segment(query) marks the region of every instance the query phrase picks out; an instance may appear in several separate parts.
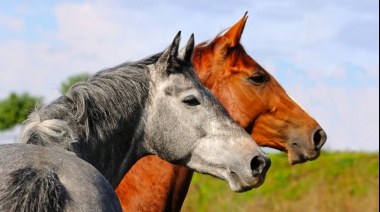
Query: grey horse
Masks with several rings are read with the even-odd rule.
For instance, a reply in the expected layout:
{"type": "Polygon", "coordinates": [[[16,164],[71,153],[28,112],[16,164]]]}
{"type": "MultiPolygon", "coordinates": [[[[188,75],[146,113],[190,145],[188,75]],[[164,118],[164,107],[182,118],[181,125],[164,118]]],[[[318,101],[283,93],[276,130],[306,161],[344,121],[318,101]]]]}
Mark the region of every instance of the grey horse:
{"type": "Polygon", "coordinates": [[[118,199],[111,185],[98,170],[88,163],[74,155],[61,150],[28,144],[8,144],[0,146],[0,211],[17,212],[21,212],[25,211],[36,212],[71,211],[121,211],[121,207],[118,199]]]}
{"type": "Polygon", "coordinates": [[[91,164],[102,173],[115,189],[123,177],[136,161],[145,155],[154,154],[171,163],[183,165],[200,173],[208,174],[228,182],[233,191],[243,192],[259,186],[264,182],[266,173],[270,165],[270,160],[246,132],[234,122],[220,103],[200,81],[193,71],[191,60],[194,44],[193,34],[182,51],[178,52],[180,37],[180,31],[171,44],[165,51],[136,62],[125,63],[118,66],[100,71],[87,81],[73,85],[64,96],[60,97],[47,106],[32,113],[24,124],[20,139],[22,143],[34,144],[64,150],[72,153],[91,164]]]}

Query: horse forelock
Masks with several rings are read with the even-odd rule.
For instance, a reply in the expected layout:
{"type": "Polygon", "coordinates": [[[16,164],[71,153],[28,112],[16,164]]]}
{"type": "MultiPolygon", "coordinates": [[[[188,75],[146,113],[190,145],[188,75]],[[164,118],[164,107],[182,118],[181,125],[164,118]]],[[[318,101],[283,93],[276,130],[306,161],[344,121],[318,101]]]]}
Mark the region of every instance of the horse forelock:
{"type": "MultiPolygon", "coordinates": [[[[195,65],[197,69],[216,70],[227,70],[222,67],[225,67],[227,62],[228,62],[229,67],[233,66],[238,61],[243,62],[247,64],[251,64],[253,60],[246,52],[243,46],[240,42],[236,43],[234,47],[230,47],[229,45],[224,45],[226,44],[225,39],[222,34],[222,32],[216,36],[213,40],[203,42],[197,45],[194,50],[194,55],[193,59],[196,61],[195,65]],[[200,68],[200,66],[213,66],[213,69],[205,67],[200,68]],[[220,42],[223,46],[218,46],[220,42]]],[[[216,73],[219,75],[219,71],[216,73]]],[[[206,73],[204,71],[203,75],[206,73]]]]}
{"type": "Polygon", "coordinates": [[[222,38],[224,33],[229,29],[227,28],[225,29],[220,31],[213,39],[204,41],[196,45],[196,48],[207,47],[208,45],[217,43],[218,40],[222,38]]]}

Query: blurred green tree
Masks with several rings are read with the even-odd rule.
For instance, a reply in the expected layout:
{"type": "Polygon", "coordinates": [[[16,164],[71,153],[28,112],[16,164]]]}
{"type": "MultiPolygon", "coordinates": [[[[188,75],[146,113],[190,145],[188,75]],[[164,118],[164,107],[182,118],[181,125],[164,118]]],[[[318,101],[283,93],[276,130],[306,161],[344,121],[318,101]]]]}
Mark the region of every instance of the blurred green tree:
{"type": "Polygon", "coordinates": [[[33,97],[26,93],[21,94],[17,94],[13,92],[5,99],[0,101],[0,131],[9,129],[13,127],[18,124],[20,124],[26,119],[29,114],[34,108],[37,103],[42,101],[42,97],[33,97]]]}
{"type": "MultiPolygon", "coordinates": [[[[9,97],[3,100],[0,100],[0,131],[10,129],[16,125],[22,123],[26,119],[30,112],[34,109],[36,104],[42,102],[43,98],[41,97],[37,97],[31,96],[27,93],[19,94],[12,92],[9,97]]],[[[74,75],[68,77],[68,79],[61,83],[60,90],[62,94],[65,94],[67,91],[74,83],[84,81],[89,78],[90,74],[86,73],[82,73],[74,75]]]]}

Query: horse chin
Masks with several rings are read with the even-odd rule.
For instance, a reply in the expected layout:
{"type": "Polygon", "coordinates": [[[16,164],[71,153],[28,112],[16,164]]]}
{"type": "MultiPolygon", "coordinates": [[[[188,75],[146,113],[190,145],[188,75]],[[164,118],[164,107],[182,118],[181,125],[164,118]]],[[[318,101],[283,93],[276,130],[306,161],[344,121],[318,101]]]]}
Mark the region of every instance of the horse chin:
{"type": "Polygon", "coordinates": [[[240,177],[239,175],[234,172],[230,172],[229,176],[227,178],[228,183],[229,181],[230,188],[232,191],[237,192],[243,192],[251,190],[260,186],[264,183],[264,179],[262,179],[259,177],[255,177],[249,180],[249,182],[240,177]]]}
{"type": "Polygon", "coordinates": [[[289,150],[288,153],[288,162],[292,165],[300,164],[305,162],[314,160],[318,158],[320,154],[320,151],[311,151],[306,154],[301,151],[295,151],[289,150]]]}

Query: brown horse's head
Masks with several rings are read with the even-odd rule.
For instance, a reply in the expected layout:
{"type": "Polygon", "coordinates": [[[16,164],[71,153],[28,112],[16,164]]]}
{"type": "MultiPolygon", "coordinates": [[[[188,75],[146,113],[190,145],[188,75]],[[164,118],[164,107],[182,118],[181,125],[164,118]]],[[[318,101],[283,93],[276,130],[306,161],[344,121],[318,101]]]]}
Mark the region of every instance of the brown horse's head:
{"type": "Polygon", "coordinates": [[[200,44],[195,47],[193,58],[193,63],[197,74],[203,83],[213,92],[237,123],[243,127],[254,139],[259,145],[273,148],[287,152],[289,163],[292,164],[302,163],[308,160],[313,160],[319,157],[321,149],[326,140],[326,134],[316,121],[297,103],[291,98],[271,74],[270,74],[246,53],[243,47],[240,43],[240,39],[248,16],[245,14],[243,18],[226,32],[222,35],[218,35],[215,39],[210,42],[205,42],[200,44]]]}

